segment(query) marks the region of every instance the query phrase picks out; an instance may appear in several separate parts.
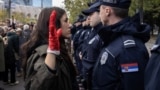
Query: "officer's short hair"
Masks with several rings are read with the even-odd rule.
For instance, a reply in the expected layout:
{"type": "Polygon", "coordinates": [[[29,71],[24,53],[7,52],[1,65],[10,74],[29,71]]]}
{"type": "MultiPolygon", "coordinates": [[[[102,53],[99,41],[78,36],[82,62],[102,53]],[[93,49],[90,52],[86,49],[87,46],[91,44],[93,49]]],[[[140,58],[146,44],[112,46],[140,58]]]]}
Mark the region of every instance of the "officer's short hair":
{"type": "Polygon", "coordinates": [[[117,17],[124,18],[128,16],[128,12],[129,10],[128,9],[124,9],[115,7],[112,7],[114,13],[117,17]]]}

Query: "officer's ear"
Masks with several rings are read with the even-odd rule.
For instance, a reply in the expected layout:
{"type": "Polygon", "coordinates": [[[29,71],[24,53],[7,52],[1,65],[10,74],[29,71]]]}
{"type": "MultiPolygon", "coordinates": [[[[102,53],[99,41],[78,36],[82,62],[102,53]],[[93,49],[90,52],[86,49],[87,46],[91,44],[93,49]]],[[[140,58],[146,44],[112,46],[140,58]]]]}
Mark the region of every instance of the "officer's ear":
{"type": "Polygon", "coordinates": [[[112,10],[111,7],[103,5],[101,5],[100,8],[100,10],[103,10],[103,13],[106,15],[104,16],[109,16],[110,15],[112,10]]]}
{"type": "Polygon", "coordinates": [[[105,6],[105,12],[106,16],[110,16],[110,15],[112,11],[111,7],[107,6],[105,6]]]}

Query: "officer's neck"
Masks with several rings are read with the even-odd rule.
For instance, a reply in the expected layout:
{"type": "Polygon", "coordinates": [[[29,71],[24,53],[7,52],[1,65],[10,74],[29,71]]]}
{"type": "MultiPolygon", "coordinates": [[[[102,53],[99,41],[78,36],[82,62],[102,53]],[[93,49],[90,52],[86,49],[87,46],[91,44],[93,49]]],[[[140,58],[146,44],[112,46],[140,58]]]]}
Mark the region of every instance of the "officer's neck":
{"type": "Polygon", "coordinates": [[[116,24],[117,23],[121,21],[122,19],[123,18],[112,16],[111,15],[108,19],[108,22],[106,24],[107,26],[116,24]]]}

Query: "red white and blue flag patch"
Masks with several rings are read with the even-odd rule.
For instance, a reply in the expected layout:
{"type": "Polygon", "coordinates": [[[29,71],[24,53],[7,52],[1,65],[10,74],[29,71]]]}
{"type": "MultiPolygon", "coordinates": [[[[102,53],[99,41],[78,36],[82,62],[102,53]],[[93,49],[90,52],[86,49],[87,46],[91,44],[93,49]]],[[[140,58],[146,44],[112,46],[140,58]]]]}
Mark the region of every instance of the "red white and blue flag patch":
{"type": "Polygon", "coordinates": [[[121,71],[122,73],[133,72],[138,72],[138,70],[139,72],[138,63],[128,63],[126,64],[121,64],[121,71]]]}

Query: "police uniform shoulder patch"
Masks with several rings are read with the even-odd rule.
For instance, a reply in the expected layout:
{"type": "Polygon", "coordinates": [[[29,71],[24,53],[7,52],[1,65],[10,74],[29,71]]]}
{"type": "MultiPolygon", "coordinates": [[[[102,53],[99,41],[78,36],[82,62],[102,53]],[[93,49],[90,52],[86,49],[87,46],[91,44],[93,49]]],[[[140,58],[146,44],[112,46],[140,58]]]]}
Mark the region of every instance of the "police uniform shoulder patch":
{"type": "Polygon", "coordinates": [[[105,64],[108,58],[108,53],[106,52],[105,51],[102,55],[101,60],[100,61],[101,65],[105,64]]]}

